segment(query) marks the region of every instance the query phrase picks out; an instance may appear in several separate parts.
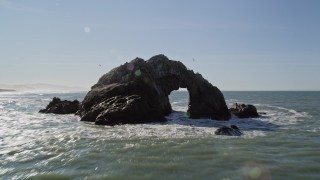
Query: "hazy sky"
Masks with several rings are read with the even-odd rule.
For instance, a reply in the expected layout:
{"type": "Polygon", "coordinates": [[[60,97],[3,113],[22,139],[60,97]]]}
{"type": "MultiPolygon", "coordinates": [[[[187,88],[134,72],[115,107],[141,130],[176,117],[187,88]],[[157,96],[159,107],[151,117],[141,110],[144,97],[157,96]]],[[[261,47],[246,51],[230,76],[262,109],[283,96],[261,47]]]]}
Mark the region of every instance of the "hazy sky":
{"type": "Polygon", "coordinates": [[[46,83],[89,87],[96,83],[99,77],[111,69],[137,57],[148,59],[155,54],[164,54],[171,59],[182,61],[188,68],[200,73],[214,85],[223,90],[320,90],[320,1],[316,0],[258,0],[219,0],[119,0],[11,0],[0,0],[0,84],[46,83]]]}

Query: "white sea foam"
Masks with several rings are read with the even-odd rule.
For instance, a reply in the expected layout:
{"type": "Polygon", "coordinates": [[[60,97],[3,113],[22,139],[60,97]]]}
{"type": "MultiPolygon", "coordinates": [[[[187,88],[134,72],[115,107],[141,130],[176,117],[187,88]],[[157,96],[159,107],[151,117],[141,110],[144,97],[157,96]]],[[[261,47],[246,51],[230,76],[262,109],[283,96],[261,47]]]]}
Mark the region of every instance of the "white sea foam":
{"type": "Polygon", "coordinates": [[[319,132],[320,129],[316,128],[312,128],[314,129],[309,129],[305,131],[310,132],[314,133],[319,132]]]}
{"type": "Polygon", "coordinates": [[[278,125],[289,125],[296,124],[299,122],[304,120],[304,118],[311,118],[311,117],[308,113],[304,112],[297,112],[296,110],[287,108],[269,105],[257,105],[257,107],[265,107],[268,109],[263,112],[266,112],[267,116],[270,121],[271,122],[278,125]]]}
{"type": "Polygon", "coordinates": [[[0,137],[8,137],[15,138],[15,136],[21,136],[27,139],[37,141],[38,138],[51,138],[52,136],[59,137],[63,139],[67,137],[70,141],[74,138],[113,139],[146,138],[206,138],[211,137],[216,138],[240,138],[239,137],[233,137],[217,136],[214,132],[219,128],[223,126],[228,126],[235,124],[242,130],[244,135],[241,138],[254,138],[258,136],[265,136],[269,131],[273,131],[279,128],[286,128],[286,125],[294,124],[298,122],[303,118],[309,115],[304,112],[297,112],[296,110],[273,106],[260,104],[255,104],[259,110],[267,114],[260,118],[240,119],[233,117],[228,121],[219,121],[208,119],[199,119],[195,120],[189,119],[184,115],[187,109],[187,100],[176,101],[172,103],[173,108],[175,111],[167,117],[168,121],[164,123],[155,123],[131,125],[125,125],[110,127],[96,126],[91,123],[81,122],[79,117],[71,115],[60,115],[40,114],[36,112],[45,106],[52,99],[43,95],[35,94],[29,95],[12,95],[0,97],[0,118],[2,125],[0,128],[0,137]]]}
{"type": "MultiPolygon", "coordinates": [[[[130,125],[130,124],[111,127],[107,126],[96,126],[91,123],[79,122],[80,118],[72,115],[53,115],[47,114],[29,113],[8,111],[0,116],[2,122],[5,126],[0,127],[0,137],[6,138],[3,146],[9,145],[12,146],[12,141],[15,141],[14,147],[27,143],[26,142],[43,140],[44,137],[49,139],[53,137],[57,138],[61,137],[62,140],[69,139],[68,141],[79,138],[94,139],[96,140],[101,138],[106,139],[121,139],[144,138],[205,138],[209,137],[220,138],[236,138],[234,137],[230,137],[218,136],[214,134],[215,130],[221,126],[235,124],[237,120],[233,119],[225,122],[206,119],[191,120],[185,117],[183,112],[173,112],[168,118],[169,120],[165,123],[154,123],[130,125]],[[19,139],[19,137],[23,137],[23,139],[19,139]]],[[[250,130],[244,130],[244,136],[241,138],[252,138],[256,136],[264,135],[264,131],[250,130]]],[[[238,124],[239,128],[250,129],[244,124],[238,124]]]]}

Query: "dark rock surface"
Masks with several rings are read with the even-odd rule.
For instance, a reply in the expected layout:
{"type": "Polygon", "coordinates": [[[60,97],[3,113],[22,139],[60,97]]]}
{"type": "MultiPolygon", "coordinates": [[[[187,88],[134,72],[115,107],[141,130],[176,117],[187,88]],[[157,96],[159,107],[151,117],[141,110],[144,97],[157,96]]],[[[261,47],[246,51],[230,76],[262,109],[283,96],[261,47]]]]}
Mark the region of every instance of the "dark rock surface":
{"type": "Polygon", "coordinates": [[[54,97],[52,101],[48,104],[46,108],[39,111],[41,113],[45,113],[62,114],[73,114],[77,112],[79,110],[79,106],[80,104],[78,100],[70,101],[66,101],[68,100],[61,101],[59,98],[55,97],[54,97]]]}
{"type": "Polygon", "coordinates": [[[239,128],[235,125],[231,125],[230,127],[224,126],[216,130],[215,133],[216,135],[220,135],[235,136],[241,136],[242,134],[242,133],[239,128]]]}
{"type": "Polygon", "coordinates": [[[136,58],[130,62],[113,69],[108,73],[102,76],[97,83],[93,86],[84,99],[78,113],[81,117],[81,121],[90,121],[102,125],[130,124],[157,121],[165,121],[165,116],[171,113],[172,109],[169,100],[168,95],[174,90],[181,88],[186,88],[189,92],[189,99],[188,112],[191,118],[209,118],[217,120],[228,120],[231,116],[222,93],[217,87],[213,86],[199,74],[187,69],[181,62],[170,60],[165,55],[157,55],[146,61],[140,58],[136,58]]]}
{"type": "Polygon", "coordinates": [[[239,118],[254,118],[259,117],[259,115],[255,106],[248,104],[249,105],[243,104],[241,104],[235,103],[230,109],[231,112],[239,118]]]}

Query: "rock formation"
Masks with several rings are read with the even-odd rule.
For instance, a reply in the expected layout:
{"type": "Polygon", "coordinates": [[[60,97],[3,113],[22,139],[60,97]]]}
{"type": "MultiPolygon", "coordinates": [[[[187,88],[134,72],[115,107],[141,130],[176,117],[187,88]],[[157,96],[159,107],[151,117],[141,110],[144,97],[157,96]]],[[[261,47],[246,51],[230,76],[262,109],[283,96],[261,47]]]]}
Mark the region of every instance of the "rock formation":
{"type": "Polygon", "coordinates": [[[234,103],[230,109],[231,112],[239,118],[254,118],[259,117],[259,115],[255,106],[248,104],[249,105],[244,104],[240,104],[236,103],[235,104],[234,103]]]}
{"type": "Polygon", "coordinates": [[[239,128],[235,125],[231,125],[230,127],[224,126],[216,130],[215,133],[217,135],[221,135],[234,136],[238,136],[242,135],[242,133],[239,128]]]}
{"type": "Polygon", "coordinates": [[[62,114],[72,114],[76,113],[79,109],[79,104],[80,104],[78,100],[70,101],[66,101],[68,100],[61,101],[59,98],[55,97],[54,97],[52,101],[48,104],[46,108],[39,111],[41,113],[45,113],[62,114]]]}
{"type": "Polygon", "coordinates": [[[108,73],[102,76],[97,83],[93,86],[84,99],[78,112],[82,121],[87,121],[96,122],[96,124],[107,125],[142,123],[156,121],[166,121],[165,116],[171,113],[172,109],[169,100],[168,95],[174,90],[181,88],[187,88],[189,95],[188,115],[189,113],[191,118],[209,118],[217,120],[228,120],[231,116],[224,99],[223,95],[217,87],[213,86],[199,74],[187,69],[181,62],[170,60],[165,55],[157,55],[146,61],[140,58],[136,58],[130,62],[113,69],[108,73]]]}

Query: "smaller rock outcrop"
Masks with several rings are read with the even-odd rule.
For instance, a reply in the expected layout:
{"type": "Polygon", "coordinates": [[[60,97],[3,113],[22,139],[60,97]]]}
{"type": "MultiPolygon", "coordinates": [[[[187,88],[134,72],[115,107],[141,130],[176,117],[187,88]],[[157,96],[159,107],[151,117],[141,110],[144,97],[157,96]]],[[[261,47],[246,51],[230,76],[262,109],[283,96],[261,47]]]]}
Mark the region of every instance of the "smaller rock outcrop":
{"type": "Polygon", "coordinates": [[[254,118],[259,117],[259,115],[255,106],[248,104],[249,105],[244,104],[240,104],[236,103],[235,104],[234,103],[230,109],[229,109],[231,112],[232,113],[239,118],[254,118]]]}
{"type": "Polygon", "coordinates": [[[52,101],[48,104],[46,108],[39,111],[41,113],[45,113],[62,114],[72,114],[76,113],[79,109],[79,106],[80,104],[78,100],[71,101],[65,100],[62,101],[60,98],[54,97],[52,101]]]}
{"type": "Polygon", "coordinates": [[[231,125],[230,127],[224,126],[216,130],[215,133],[217,135],[235,136],[241,136],[243,134],[240,130],[236,125],[231,125]]]}

